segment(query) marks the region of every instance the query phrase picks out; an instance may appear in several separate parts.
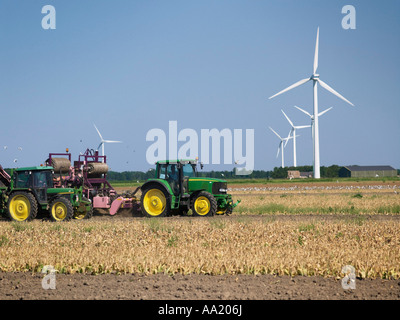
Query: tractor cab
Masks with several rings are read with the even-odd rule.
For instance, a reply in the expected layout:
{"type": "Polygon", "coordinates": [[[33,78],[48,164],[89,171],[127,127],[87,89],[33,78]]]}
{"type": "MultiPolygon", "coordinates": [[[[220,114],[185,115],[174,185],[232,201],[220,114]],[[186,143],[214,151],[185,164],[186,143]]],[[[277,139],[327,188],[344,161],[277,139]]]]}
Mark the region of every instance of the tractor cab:
{"type": "Polygon", "coordinates": [[[141,187],[141,209],[144,215],[148,217],[154,217],[167,216],[174,213],[181,214],[186,214],[191,210],[193,216],[212,216],[215,214],[231,214],[234,207],[241,201],[233,203],[231,195],[227,193],[227,181],[215,178],[201,177],[197,177],[196,160],[166,160],[156,162],[155,177],[146,181],[141,187]]]}
{"type": "Polygon", "coordinates": [[[189,179],[197,176],[196,166],[198,161],[194,160],[177,160],[175,161],[161,161],[157,162],[156,173],[156,178],[164,180],[169,184],[172,190],[175,195],[182,195],[188,192],[188,186],[189,179]]]}
{"type": "Polygon", "coordinates": [[[47,203],[47,188],[53,188],[53,167],[29,167],[27,168],[20,168],[14,170],[13,179],[13,188],[20,189],[28,189],[32,190],[38,200],[39,203],[47,203]]]}

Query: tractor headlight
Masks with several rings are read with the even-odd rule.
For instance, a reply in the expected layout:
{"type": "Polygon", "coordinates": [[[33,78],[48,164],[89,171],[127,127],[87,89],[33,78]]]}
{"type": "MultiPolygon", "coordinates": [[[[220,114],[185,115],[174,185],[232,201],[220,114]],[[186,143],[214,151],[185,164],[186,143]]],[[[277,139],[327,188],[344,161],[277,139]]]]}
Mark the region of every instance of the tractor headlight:
{"type": "Polygon", "coordinates": [[[228,192],[226,191],[228,190],[224,188],[220,188],[219,191],[219,192],[224,193],[228,192]]]}

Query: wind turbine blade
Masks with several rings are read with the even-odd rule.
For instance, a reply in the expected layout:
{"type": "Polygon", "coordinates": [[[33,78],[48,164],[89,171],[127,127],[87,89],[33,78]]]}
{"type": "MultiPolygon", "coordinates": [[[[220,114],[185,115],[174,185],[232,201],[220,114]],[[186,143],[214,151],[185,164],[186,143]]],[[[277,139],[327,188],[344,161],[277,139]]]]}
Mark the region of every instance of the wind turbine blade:
{"type": "Polygon", "coordinates": [[[318,116],[320,116],[332,109],[334,107],[331,107],[319,113],[318,116]]]}
{"type": "Polygon", "coordinates": [[[282,109],[281,110],[282,112],[292,127],[294,126],[292,122],[282,109]]]}
{"type": "Polygon", "coordinates": [[[304,126],[296,126],[295,129],[299,129],[308,128],[312,126],[310,125],[306,125],[304,126]]]}
{"type": "Polygon", "coordinates": [[[284,146],[285,148],[287,144],[290,139],[289,137],[288,139],[284,139],[286,140],[284,146]]]}
{"type": "Polygon", "coordinates": [[[103,140],[102,136],[95,124],[94,125],[94,126],[99,135],[101,139],[102,140],[103,140]]]}
{"type": "Polygon", "coordinates": [[[312,115],[306,111],[300,108],[301,107],[293,106],[304,113],[310,117],[312,117],[312,115]]]}
{"type": "Polygon", "coordinates": [[[278,158],[280,150],[282,145],[282,141],[281,141],[278,148],[276,158],[278,158]]]}
{"type": "Polygon", "coordinates": [[[282,139],[279,135],[279,134],[274,131],[271,127],[269,127],[278,137],[278,138],[282,140],[282,139]]]}
{"type": "Polygon", "coordinates": [[[351,105],[353,106],[355,105],[341,95],[328,85],[324,82],[322,80],[318,79],[318,81],[323,88],[324,88],[335,95],[351,105]]]}
{"type": "Polygon", "coordinates": [[[293,136],[290,135],[293,133],[294,133],[294,129],[292,128],[289,132],[288,136],[285,138],[284,137],[285,143],[284,147],[286,147],[286,146],[288,142],[293,136]]]}
{"type": "Polygon", "coordinates": [[[103,140],[99,145],[97,149],[98,150],[100,150],[100,148],[103,144],[103,140]]]}
{"type": "Polygon", "coordinates": [[[122,143],[122,141],[116,141],[108,140],[104,140],[105,143],[122,143]]]}
{"type": "Polygon", "coordinates": [[[317,70],[318,66],[318,60],[319,44],[319,28],[318,26],[317,33],[316,43],[315,50],[314,60],[313,69],[313,74],[315,74],[317,70]]]}
{"type": "Polygon", "coordinates": [[[299,81],[285,89],[270,97],[268,98],[271,99],[285,92],[290,90],[303,84],[311,80],[310,78],[306,78],[308,79],[304,79],[299,81]]]}

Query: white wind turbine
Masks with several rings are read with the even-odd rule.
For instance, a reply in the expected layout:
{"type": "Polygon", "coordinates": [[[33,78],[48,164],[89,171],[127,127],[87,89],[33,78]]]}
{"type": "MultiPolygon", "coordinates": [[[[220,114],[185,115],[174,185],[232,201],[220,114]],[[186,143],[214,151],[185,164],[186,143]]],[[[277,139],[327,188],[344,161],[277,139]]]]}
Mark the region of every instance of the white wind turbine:
{"type": "MultiPolygon", "coordinates": [[[[309,116],[311,120],[312,134],[312,139],[314,142],[314,115],[312,115],[308,112],[304,110],[297,106],[294,107],[296,108],[304,113],[309,116]]],[[[324,114],[333,108],[334,107],[331,107],[327,109],[319,113],[318,112],[318,117],[322,116],[324,114]]],[[[314,157],[314,147],[313,149],[313,159],[314,157]]]]}
{"type": "Polygon", "coordinates": [[[276,132],[270,127],[269,127],[271,131],[275,133],[281,141],[280,142],[277,153],[276,157],[278,157],[280,150],[282,150],[281,154],[282,156],[282,168],[284,168],[284,148],[285,148],[288,141],[289,140],[294,137],[291,137],[290,135],[291,131],[289,131],[289,134],[287,138],[283,138],[276,132]],[[285,142],[285,144],[282,143],[285,142]]]}
{"type": "Polygon", "coordinates": [[[319,79],[319,74],[316,73],[318,66],[319,37],[319,28],[318,26],[317,33],[313,69],[313,74],[308,78],[299,81],[269,98],[269,100],[283,93],[301,85],[309,81],[313,80],[313,100],[314,108],[313,112],[314,118],[314,134],[313,141],[314,157],[313,161],[314,171],[314,178],[320,179],[320,164],[319,141],[319,128],[318,115],[319,117],[318,108],[318,98],[317,91],[318,83],[325,89],[351,105],[354,106],[353,104],[337,92],[326,83],[319,79]]]}
{"type": "Polygon", "coordinates": [[[296,150],[296,130],[310,127],[310,125],[300,126],[295,126],[293,123],[285,113],[283,110],[281,110],[284,115],[288,121],[292,128],[290,132],[292,133],[293,141],[293,149],[294,163],[294,167],[297,167],[296,150]]]}
{"type": "MultiPolygon", "coordinates": [[[[314,115],[312,115],[308,112],[304,110],[297,106],[293,106],[304,113],[309,116],[311,120],[312,133],[312,137],[314,140],[314,115]]],[[[331,107],[327,109],[319,113],[318,112],[318,117],[322,116],[324,114],[333,108],[334,107],[331,107]]]]}
{"type": "MultiPolygon", "coordinates": [[[[99,135],[99,136],[101,140],[101,141],[97,149],[98,150],[99,150],[101,146],[102,148],[102,156],[106,155],[105,154],[104,149],[104,144],[107,143],[122,143],[122,141],[116,141],[108,140],[104,140],[100,132],[94,123],[94,126],[99,135]]],[[[103,160],[104,162],[104,157],[103,160]]]]}

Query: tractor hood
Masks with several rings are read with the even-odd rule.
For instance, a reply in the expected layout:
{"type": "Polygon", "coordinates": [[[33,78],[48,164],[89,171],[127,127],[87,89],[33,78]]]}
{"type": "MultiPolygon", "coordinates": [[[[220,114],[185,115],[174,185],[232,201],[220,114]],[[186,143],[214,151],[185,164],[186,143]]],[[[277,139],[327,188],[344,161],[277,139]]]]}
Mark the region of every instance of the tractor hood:
{"type": "Polygon", "coordinates": [[[190,176],[189,181],[205,181],[210,183],[219,182],[223,182],[227,183],[227,181],[225,180],[220,179],[216,178],[200,177],[191,177],[190,176]]]}
{"type": "Polygon", "coordinates": [[[193,177],[189,178],[188,183],[189,192],[192,192],[198,190],[203,190],[207,191],[212,194],[216,194],[225,193],[227,192],[227,181],[225,180],[215,178],[211,178],[203,177],[205,178],[197,177],[193,177]]]}

